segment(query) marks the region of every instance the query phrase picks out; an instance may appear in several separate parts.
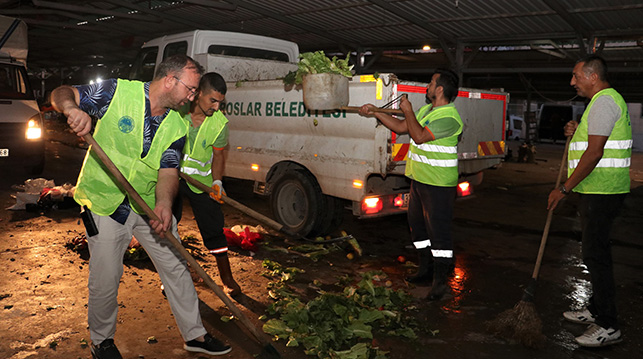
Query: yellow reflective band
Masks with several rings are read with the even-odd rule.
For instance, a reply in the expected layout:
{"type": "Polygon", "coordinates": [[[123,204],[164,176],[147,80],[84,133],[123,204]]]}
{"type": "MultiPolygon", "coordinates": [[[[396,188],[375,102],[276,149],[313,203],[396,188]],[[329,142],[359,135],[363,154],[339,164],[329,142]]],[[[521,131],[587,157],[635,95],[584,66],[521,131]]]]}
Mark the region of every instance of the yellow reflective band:
{"type": "Polygon", "coordinates": [[[376,80],[373,75],[361,75],[360,78],[360,82],[375,82],[376,80]]]}
{"type": "Polygon", "coordinates": [[[458,160],[456,159],[439,160],[435,159],[430,159],[424,156],[414,153],[409,152],[409,159],[436,167],[458,167],[458,160]]]}
{"type": "Polygon", "coordinates": [[[431,246],[431,242],[430,239],[425,240],[419,241],[413,242],[413,243],[416,249],[422,249],[427,248],[431,246]]]}
{"type": "Polygon", "coordinates": [[[377,100],[381,100],[382,98],[383,86],[383,82],[381,78],[378,78],[376,82],[376,98],[377,100]]]}

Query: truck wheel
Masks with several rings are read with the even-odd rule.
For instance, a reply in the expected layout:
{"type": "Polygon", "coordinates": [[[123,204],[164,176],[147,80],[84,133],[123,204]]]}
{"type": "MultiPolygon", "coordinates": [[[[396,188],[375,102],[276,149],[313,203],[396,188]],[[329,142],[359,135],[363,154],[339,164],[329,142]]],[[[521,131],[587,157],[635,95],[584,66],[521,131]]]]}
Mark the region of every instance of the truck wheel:
{"type": "Polygon", "coordinates": [[[287,172],[282,176],[277,179],[273,190],[271,191],[270,200],[272,212],[277,221],[283,224],[290,230],[303,236],[307,236],[319,227],[321,221],[324,216],[325,202],[324,197],[319,186],[314,178],[309,174],[301,170],[292,170],[287,172]]]}
{"type": "Polygon", "coordinates": [[[318,222],[319,226],[313,229],[312,235],[321,236],[325,235],[331,232],[339,227],[343,221],[344,211],[343,204],[341,200],[332,196],[324,195],[325,205],[326,210],[323,214],[322,219],[318,222]]]}

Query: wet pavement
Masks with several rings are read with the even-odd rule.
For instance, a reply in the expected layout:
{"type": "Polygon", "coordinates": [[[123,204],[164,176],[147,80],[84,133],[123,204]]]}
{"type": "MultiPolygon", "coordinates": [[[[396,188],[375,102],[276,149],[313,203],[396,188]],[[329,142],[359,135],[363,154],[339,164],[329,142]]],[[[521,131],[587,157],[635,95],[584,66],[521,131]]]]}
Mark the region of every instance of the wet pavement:
{"type": "MultiPolygon", "coordinates": [[[[523,289],[531,277],[547,213],[545,208],[547,195],[554,185],[563,149],[563,145],[539,144],[535,164],[504,162],[496,169],[487,170],[482,184],[474,189],[474,196],[457,201],[453,226],[457,265],[452,283],[453,296],[439,302],[429,303],[422,300],[429,288],[420,286],[407,288],[417,299],[418,314],[426,335],[398,351],[392,348],[390,358],[568,358],[643,358],[643,312],[640,305],[643,299],[643,174],[643,153],[634,153],[632,169],[633,190],[613,228],[613,252],[617,290],[617,301],[624,341],[616,346],[597,349],[579,348],[572,339],[584,331],[584,326],[565,322],[562,318],[563,311],[582,307],[591,293],[588,274],[580,258],[580,244],[579,219],[576,212],[577,196],[571,195],[555,212],[538,282],[535,303],[548,341],[543,349],[531,349],[490,336],[485,324],[520,301],[523,289]]],[[[368,220],[357,220],[347,212],[341,228],[357,238],[365,252],[364,257],[355,262],[355,271],[383,269],[401,286],[407,269],[395,260],[401,255],[413,261],[415,253],[408,246],[408,229],[404,215],[368,220]]],[[[84,152],[50,141],[48,162],[43,176],[56,179],[57,184],[75,180],[84,152]]],[[[240,181],[226,181],[228,195],[268,215],[266,199],[251,194],[251,184],[240,181]]],[[[23,175],[6,172],[0,193],[5,199],[9,192],[8,186],[25,180],[23,175]]],[[[119,334],[128,330],[120,327],[119,334]]]]}

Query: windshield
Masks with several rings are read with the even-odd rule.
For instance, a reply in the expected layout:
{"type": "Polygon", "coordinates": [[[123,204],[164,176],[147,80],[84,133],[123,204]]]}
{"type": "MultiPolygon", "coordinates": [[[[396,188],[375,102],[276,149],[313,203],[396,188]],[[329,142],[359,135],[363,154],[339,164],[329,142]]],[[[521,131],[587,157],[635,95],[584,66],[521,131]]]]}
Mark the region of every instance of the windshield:
{"type": "Polygon", "coordinates": [[[5,99],[34,99],[34,96],[32,92],[28,81],[26,72],[23,66],[8,64],[0,64],[0,98],[5,99]]]}
{"type": "Polygon", "coordinates": [[[153,79],[158,51],[158,47],[147,47],[140,50],[134,63],[130,75],[130,80],[137,80],[147,82],[153,79]]]}

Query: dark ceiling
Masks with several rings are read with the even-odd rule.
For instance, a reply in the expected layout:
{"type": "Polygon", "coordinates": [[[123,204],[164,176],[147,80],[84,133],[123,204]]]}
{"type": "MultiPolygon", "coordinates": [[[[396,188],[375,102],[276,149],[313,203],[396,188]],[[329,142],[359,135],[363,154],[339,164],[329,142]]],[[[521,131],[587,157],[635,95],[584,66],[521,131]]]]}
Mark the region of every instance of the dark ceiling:
{"type": "Polygon", "coordinates": [[[400,78],[425,81],[436,67],[450,67],[462,74],[463,86],[481,88],[502,88],[511,93],[513,99],[529,97],[534,101],[559,101],[572,99],[575,93],[569,84],[572,65],[582,54],[596,52],[608,60],[612,85],[622,92],[628,102],[643,102],[643,2],[639,0],[435,0],[228,0],[224,1],[202,0],[164,1],[150,0],[64,1],[42,0],[0,0],[0,14],[21,19],[28,24],[29,44],[28,66],[33,73],[46,78],[44,84],[48,90],[63,82],[84,83],[97,76],[108,77],[127,76],[129,66],[143,42],[158,36],[198,29],[246,32],[285,39],[298,43],[301,51],[324,50],[328,53],[345,54],[364,54],[364,65],[356,68],[360,73],[395,72],[400,78]],[[432,50],[421,50],[422,45],[430,45],[432,50]]]}

